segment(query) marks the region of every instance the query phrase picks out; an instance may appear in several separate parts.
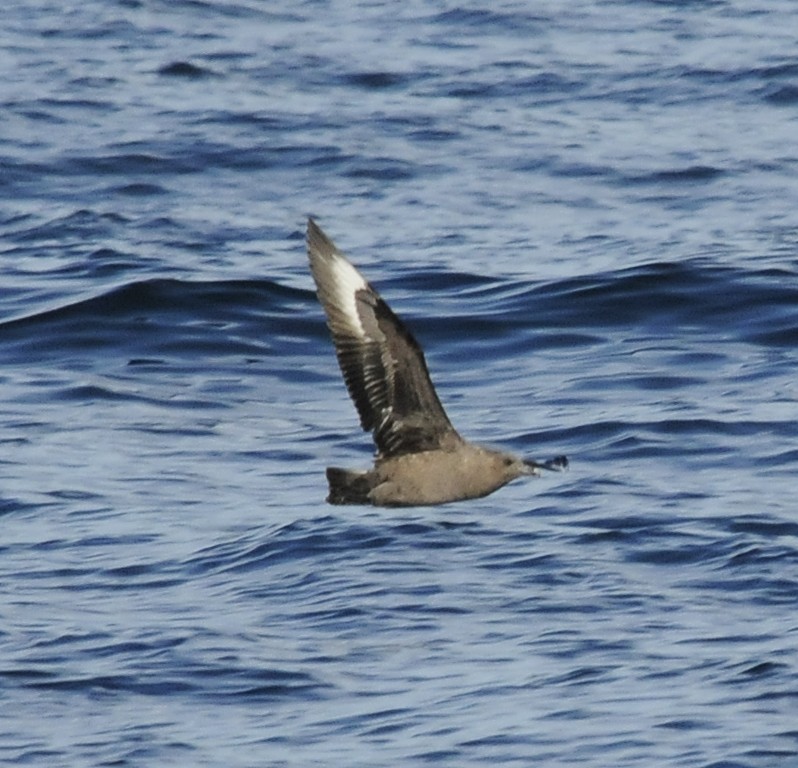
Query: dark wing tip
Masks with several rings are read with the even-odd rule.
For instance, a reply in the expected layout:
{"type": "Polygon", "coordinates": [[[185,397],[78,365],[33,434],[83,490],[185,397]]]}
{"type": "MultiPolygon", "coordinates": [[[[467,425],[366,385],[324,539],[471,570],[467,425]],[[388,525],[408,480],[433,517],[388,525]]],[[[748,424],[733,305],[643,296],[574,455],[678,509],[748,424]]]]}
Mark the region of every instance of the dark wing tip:
{"type": "Polygon", "coordinates": [[[311,256],[315,253],[322,255],[328,255],[335,252],[336,248],[334,244],[312,217],[308,217],[306,239],[309,253],[311,256]]]}

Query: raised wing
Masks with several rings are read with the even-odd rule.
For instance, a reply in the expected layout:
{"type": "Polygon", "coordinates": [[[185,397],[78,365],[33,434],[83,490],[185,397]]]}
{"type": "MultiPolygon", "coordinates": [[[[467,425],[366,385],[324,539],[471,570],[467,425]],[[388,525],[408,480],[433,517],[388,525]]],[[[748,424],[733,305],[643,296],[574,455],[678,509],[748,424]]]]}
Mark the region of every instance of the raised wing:
{"type": "Polygon", "coordinates": [[[313,220],[309,218],[307,236],[309,260],[319,299],[325,311],[345,383],[357,409],[363,429],[372,432],[380,458],[439,448],[445,441],[460,440],[439,400],[431,381],[422,350],[412,334],[374,289],[338,249],[313,220]]]}

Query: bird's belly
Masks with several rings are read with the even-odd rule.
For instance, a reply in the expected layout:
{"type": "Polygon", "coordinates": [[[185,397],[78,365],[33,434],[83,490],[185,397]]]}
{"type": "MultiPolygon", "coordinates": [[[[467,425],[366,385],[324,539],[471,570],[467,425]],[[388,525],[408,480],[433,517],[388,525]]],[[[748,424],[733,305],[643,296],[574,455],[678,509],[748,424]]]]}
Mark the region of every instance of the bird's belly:
{"type": "Polygon", "coordinates": [[[462,454],[443,451],[430,451],[401,456],[381,461],[376,468],[378,482],[370,493],[373,504],[385,506],[406,506],[433,505],[485,496],[505,484],[507,480],[482,477],[462,454]]]}

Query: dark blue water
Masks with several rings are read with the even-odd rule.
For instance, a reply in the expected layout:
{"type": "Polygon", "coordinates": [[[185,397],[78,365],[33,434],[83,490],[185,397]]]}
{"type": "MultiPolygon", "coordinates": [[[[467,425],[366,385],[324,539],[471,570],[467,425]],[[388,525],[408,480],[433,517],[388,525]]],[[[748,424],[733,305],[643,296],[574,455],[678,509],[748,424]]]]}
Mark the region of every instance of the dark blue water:
{"type": "Polygon", "coordinates": [[[607,2],[471,4],[120,0],[3,5],[0,139],[0,762],[7,765],[86,766],[530,765],[742,767],[792,765],[798,755],[798,150],[798,9],[793,2],[607,2]],[[409,322],[424,345],[442,400],[462,434],[541,458],[568,453],[571,472],[512,484],[482,501],[402,511],[326,505],[325,465],[367,466],[372,449],[343,387],[307,268],[303,237],[311,213],[409,322]]]}

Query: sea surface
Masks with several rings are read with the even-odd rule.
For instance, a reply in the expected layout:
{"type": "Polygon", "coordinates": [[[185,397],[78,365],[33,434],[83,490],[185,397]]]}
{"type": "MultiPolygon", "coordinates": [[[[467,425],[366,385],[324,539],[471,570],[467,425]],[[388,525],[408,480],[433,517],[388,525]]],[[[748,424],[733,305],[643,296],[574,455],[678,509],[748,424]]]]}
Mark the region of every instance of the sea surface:
{"type": "Polygon", "coordinates": [[[0,764],[11,766],[347,766],[531,766],[745,768],[798,765],[798,6],[793,0],[622,0],[555,2],[156,0],[11,1],[2,5],[0,98],[0,764]],[[538,459],[568,454],[570,471],[513,483],[487,498],[437,507],[392,509],[326,505],[325,466],[368,467],[373,450],[345,390],[309,273],[303,241],[307,215],[313,215],[416,332],[449,416],[462,434],[538,459]]]}

